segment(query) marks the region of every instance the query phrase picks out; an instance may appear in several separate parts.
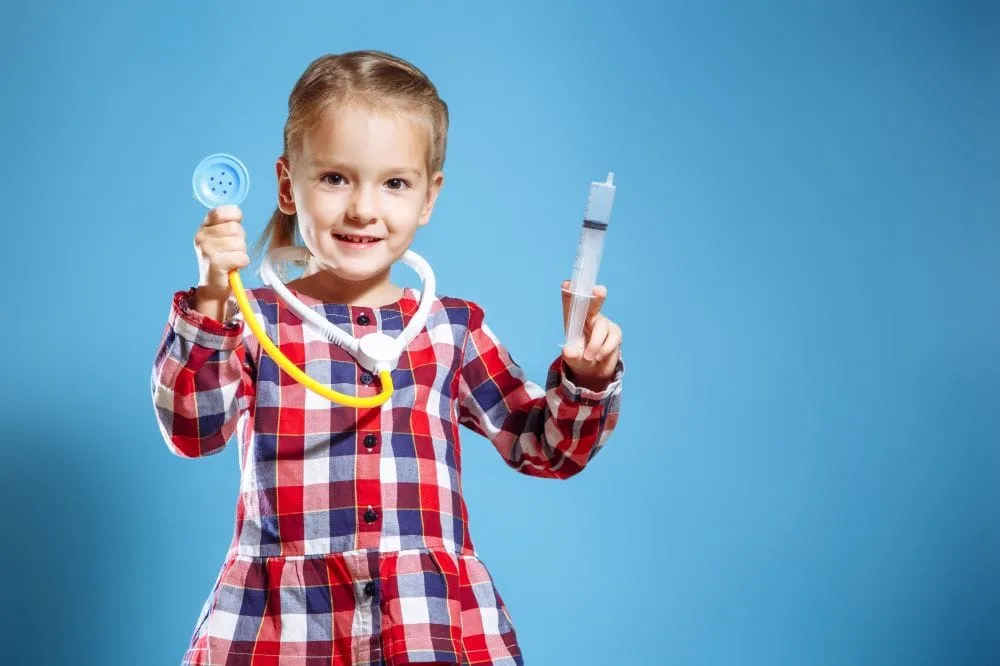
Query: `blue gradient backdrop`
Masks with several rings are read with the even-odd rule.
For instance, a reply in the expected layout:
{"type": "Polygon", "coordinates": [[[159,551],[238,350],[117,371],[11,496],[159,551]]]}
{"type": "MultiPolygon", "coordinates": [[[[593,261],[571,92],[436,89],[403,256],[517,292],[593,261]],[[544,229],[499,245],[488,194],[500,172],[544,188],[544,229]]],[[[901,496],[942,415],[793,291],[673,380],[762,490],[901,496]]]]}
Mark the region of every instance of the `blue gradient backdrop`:
{"type": "Polygon", "coordinates": [[[519,477],[481,437],[465,436],[465,481],[476,542],[513,612],[528,664],[843,665],[915,666],[1000,664],[1000,24],[1000,7],[989,2],[529,3],[141,3],[4,3],[0,9],[2,187],[8,283],[3,306],[4,380],[0,385],[0,569],[3,573],[0,660],[5,664],[177,664],[230,539],[238,480],[235,449],[199,462],[171,457],[156,431],[147,380],[172,293],[197,279],[191,239],[203,213],[190,194],[190,173],[202,155],[223,150],[243,157],[253,176],[246,226],[255,239],[274,204],[274,175],[288,91],[309,60],[325,52],[374,47],[409,57],[433,77],[453,112],[446,186],[435,217],[413,246],[436,267],[441,292],[477,300],[517,360],[540,381],[561,337],[558,283],[570,270],[588,183],[614,170],[619,189],[600,276],[610,292],[606,310],[625,330],[628,371],[620,428],[590,469],[566,484],[519,477]]]}

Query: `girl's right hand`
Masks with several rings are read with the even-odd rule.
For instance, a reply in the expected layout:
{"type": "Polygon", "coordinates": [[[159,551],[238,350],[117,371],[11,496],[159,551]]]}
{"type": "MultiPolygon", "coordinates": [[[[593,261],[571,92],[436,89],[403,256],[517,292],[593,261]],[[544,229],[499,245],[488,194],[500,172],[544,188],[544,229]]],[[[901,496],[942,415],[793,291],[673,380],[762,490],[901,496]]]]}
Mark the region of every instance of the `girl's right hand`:
{"type": "Polygon", "coordinates": [[[199,300],[204,299],[221,301],[227,299],[231,292],[228,275],[231,270],[244,268],[250,264],[245,241],[245,231],[242,225],[242,212],[238,206],[224,205],[213,209],[208,212],[194,238],[194,244],[199,266],[199,283],[198,294],[199,300]]]}

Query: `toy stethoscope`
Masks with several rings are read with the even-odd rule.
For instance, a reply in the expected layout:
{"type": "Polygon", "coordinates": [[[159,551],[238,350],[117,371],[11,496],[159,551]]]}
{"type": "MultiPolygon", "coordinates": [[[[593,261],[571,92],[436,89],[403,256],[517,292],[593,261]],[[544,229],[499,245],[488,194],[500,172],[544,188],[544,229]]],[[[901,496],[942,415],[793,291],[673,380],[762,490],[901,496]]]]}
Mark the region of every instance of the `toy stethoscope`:
{"type": "MultiPolygon", "coordinates": [[[[284,355],[270,339],[251,308],[238,269],[229,271],[229,282],[236,300],[247,324],[266,352],[291,377],[309,389],[333,402],[355,408],[377,407],[387,401],[394,391],[391,374],[406,347],[424,328],[435,293],[435,278],[429,264],[412,250],[408,250],[400,259],[416,271],[423,284],[418,309],[400,335],[393,337],[381,332],[367,334],[358,339],[336,326],[322,315],[301,302],[282,282],[273,266],[274,261],[302,261],[312,256],[306,247],[294,246],[276,248],[268,252],[261,266],[260,272],[263,282],[274,290],[279,299],[304,322],[352,355],[365,369],[378,375],[382,389],[378,395],[367,397],[352,396],[337,392],[321,384],[301,370],[284,355]]],[[[209,209],[227,204],[240,205],[249,190],[249,174],[242,162],[232,155],[218,153],[207,157],[196,167],[193,178],[193,188],[196,199],[209,209]]]]}

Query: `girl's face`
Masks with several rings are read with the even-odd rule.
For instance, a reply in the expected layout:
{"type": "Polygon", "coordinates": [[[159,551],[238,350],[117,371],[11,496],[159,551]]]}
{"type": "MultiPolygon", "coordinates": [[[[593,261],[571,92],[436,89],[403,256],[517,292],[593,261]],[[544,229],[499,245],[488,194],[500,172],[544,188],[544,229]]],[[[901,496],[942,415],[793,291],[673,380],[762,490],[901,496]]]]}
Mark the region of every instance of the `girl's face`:
{"type": "Polygon", "coordinates": [[[314,129],[303,137],[301,149],[290,165],[284,157],[277,162],[279,207],[284,213],[297,215],[299,233],[313,256],[315,266],[349,282],[387,281],[390,267],[410,246],[417,228],[428,222],[443,179],[441,173],[429,175],[425,164],[430,139],[426,127],[403,115],[382,114],[357,106],[348,105],[331,108],[314,129]]]}

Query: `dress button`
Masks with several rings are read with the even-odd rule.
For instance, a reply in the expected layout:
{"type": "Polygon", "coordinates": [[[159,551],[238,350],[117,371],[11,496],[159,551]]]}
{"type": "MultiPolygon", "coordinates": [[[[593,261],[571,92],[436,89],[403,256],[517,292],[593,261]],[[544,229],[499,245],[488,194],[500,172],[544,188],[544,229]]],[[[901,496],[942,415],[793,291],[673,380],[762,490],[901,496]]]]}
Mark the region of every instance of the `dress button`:
{"type": "Polygon", "coordinates": [[[370,385],[374,379],[373,375],[365,371],[360,377],[361,382],[366,385],[370,385]]]}
{"type": "Polygon", "coordinates": [[[373,510],[370,506],[365,513],[364,516],[365,521],[369,523],[375,522],[378,518],[377,512],[373,510]]]}
{"type": "Polygon", "coordinates": [[[364,591],[365,595],[370,597],[374,595],[375,587],[375,583],[372,581],[368,581],[364,587],[364,591]]]}
{"type": "Polygon", "coordinates": [[[364,445],[370,449],[375,447],[379,439],[373,434],[368,434],[364,439],[364,445]]]}
{"type": "Polygon", "coordinates": [[[370,319],[367,314],[360,314],[356,320],[359,325],[366,326],[370,324],[370,319]]]}

